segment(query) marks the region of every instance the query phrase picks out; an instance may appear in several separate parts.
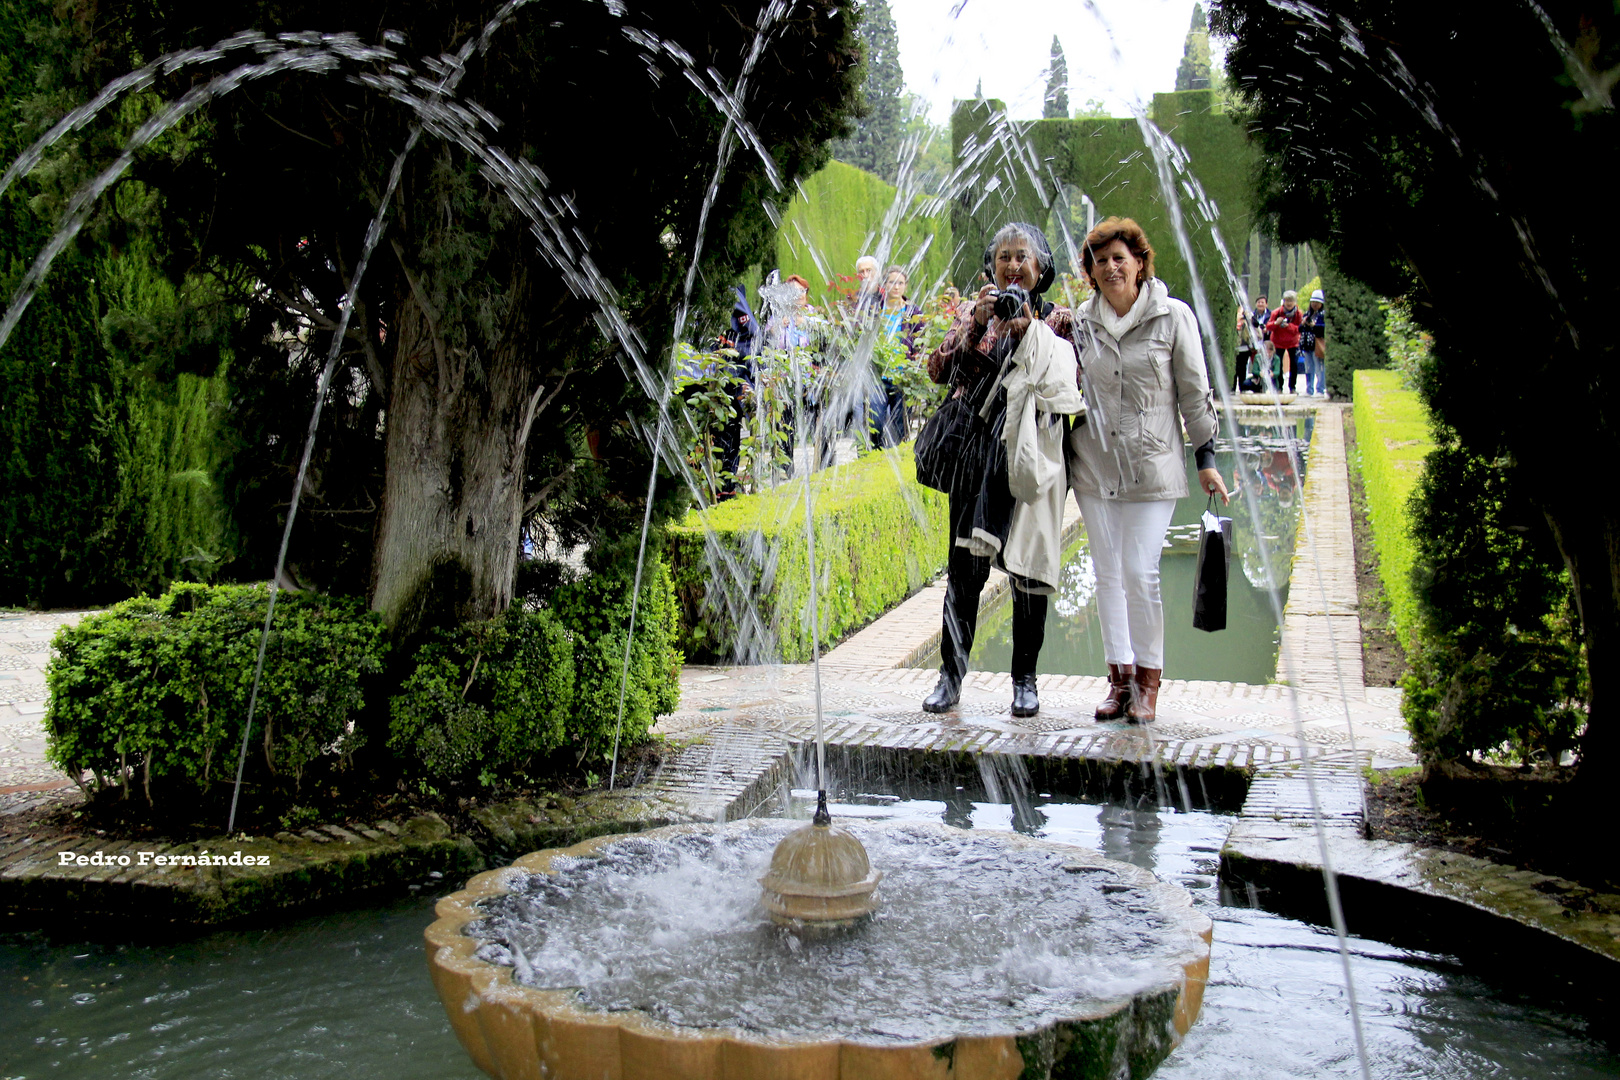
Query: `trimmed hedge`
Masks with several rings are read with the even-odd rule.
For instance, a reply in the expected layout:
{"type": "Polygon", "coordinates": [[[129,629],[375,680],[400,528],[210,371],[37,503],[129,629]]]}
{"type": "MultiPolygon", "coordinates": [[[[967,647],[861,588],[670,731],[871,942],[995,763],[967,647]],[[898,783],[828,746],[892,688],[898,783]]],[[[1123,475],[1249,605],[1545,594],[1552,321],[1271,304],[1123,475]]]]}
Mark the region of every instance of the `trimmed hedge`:
{"type": "Polygon", "coordinates": [[[1420,614],[1411,576],[1417,553],[1408,501],[1421,476],[1424,460],[1433,447],[1427,411],[1418,393],[1402,388],[1399,372],[1362,369],[1354,372],[1354,414],[1358,455],[1380,566],[1380,576],[1390,603],[1392,626],[1404,650],[1413,651],[1420,614]]]}
{"type": "MultiPolygon", "coordinates": [[[[559,587],[544,610],[512,609],[496,619],[437,631],[419,648],[414,669],[391,702],[390,747],[412,772],[442,784],[491,786],[504,782],[542,779],[554,755],[567,751],[574,766],[611,755],[624,671],[626,630],[629,619],[631,580],[624,573],[603,573],[559,587]]],[[[621,746],[642,743],[657,716],[673,712],[678,705],[681,656],[674,646],[677,624],[673,591],[667,568],[652,558],[643,585],[625,699],[621,746]]]]}
{"type": "MultiPolygon", "coordinates": [[[[809,581],[802,479],[759,495],[739,497],[701,514],[695,512],[668,532],[668,555],[681,611],[680,646],[689,656],[703,663],[723,660],[805,662],[811,658],[812,638],[808,612],[809,581]]],[[[949,548],[947,496],[916,485],[910,444],[864,457],[851,465],[810,475],[814,502],[819,617],[823,651],[914,593],[944,568],[949,548]]]]}
{"type": "MultiPolygon", "coordinates": [[[[876,175],[840,161],[830,161],[826,167],[799,183],[799,191],[784,213],[776,244],[777,264],[784,275],[797,272],[810,281],[809,302],[818,305],[839,300],[839,294],[827,287],[828,275],[853,275],[856,259],[865,254],[877,255],[876,242],[893,207],[897,189],[876,175]]],[[[931,240],[917,268],[910,276],[913,300],[919,303],[945,273],[953,250],[949,207],[930,197],[916,197],[894,225],[887,264],[907,264],[931,240]]]]}
{"type": "MultiPolygon", "coordinates": [[[[268,586],[211,586],[179,583],[159,598],[137,597],[57,631],[47,672],[50,703],[45,719],[48,759],[76,779],[83,770],[94,771],[97,789],[138,783],[151,803],[154,789],[182,797],[233,777],[268,599],[268,586]]],[[[250,769],[301,789],[309,767],[323,758],[341,767],[363,743],[363,732],[352,723],[364,705],[364,677],[381,669],[386,650],[382,623],[356,599],[285,593],[279,595],[257,704],[250,769]]]]}
{"type": "Polygon", "coordinates": [[[1378,295],[1358,281],[1339,273],[1332,265],[1324,264],[1322,274],[1328,316],[1327,376],[1330,395],[1340,398],[1350,396],[1359,384],[1359,371],[1389,369],[1391,364],[1385,317],[1378,295]]]}

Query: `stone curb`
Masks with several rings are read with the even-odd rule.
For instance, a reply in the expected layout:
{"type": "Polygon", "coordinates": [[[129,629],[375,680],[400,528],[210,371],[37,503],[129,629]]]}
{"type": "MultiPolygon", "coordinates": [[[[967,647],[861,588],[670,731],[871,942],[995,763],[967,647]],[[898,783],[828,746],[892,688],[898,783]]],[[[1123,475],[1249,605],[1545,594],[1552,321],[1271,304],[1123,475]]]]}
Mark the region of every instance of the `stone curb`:
{"type": "Polygon", "coordinates": [[[1319,839],[1304,771],[1299,762],[1258,770],[1241,814],[1219,856],[1222,883],[1252,904],[1328,926],[1331,922],[1323,880],[1323,843],[1333,868],[1348,930],[1396,943],[1407,941],[1448,950],[1489,946],[1516,959],[1534,955],[1538,965],[1561,964],[1571,973],[1613,982],[1613,963],[1620,962],[1620,895],[1601,894],[1567,880],[1448,851],[1365,838],[1363,755],[1342,753],[1313,760],[1324,837],[1319,839]]]}

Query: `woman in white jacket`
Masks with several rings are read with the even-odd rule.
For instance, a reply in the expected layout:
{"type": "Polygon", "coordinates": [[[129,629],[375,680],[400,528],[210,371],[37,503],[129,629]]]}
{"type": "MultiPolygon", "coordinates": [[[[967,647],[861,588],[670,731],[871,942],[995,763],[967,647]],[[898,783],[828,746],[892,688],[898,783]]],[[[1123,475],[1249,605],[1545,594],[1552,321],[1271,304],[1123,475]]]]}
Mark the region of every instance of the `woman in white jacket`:
{"type": "Polygon", "coordinates": [[[1159,560],[1176,501],[1187,495],[1182,424],[1195,451],[1201,489],[1228,501],[1227,489],[1215,467],[1214,444],[1218,426],[1196,318],[1186,304],[1169,296],[1164,283],[1153,276],[1153,250],[1140,226],[1131,219],[1109,218],[1093,229],[1084,242],[1083,265],[1097,291],[1076,310],[1075,338],[1080,357],[1089,420],[1070,433],[1070,479],[1084,520],[1097,579],[1097,605],[1110,681],[1108,696],[1096,708],[1097,719],[1153,720],[1164,661],[1164,620],[1160,591],[1159,560]]]}
{"type": "Polygon", "coordinates": [[[1030,717],[1039,711],[1035,664],[1044,639],[1048,595],[1055,593],[1060,571],[1061,521],[1067,485],[1063,449],[1068,416],[1081,411],[1069,311],[1040,299],[1055,279],[1050,248],[1041,230],[1027,223],[1011,222],[998,231],[985,252],[985,271],[995,282],[961,305],[958,320],[929,358],[930,378],[953,386],[953,398],[965,399],[979,419],[971,450],[959,464],[958,484],[950,499],[951,542],[942,629],[940,679],[922,705],[927,712],[945,712],[957,706],[975,634],[980,595],[993,564],[1007,572],[1014,583],[1012,631],[1013,717],[1030,717]],[[998,298],[1017,287],[1025,294],[1016,314],[997,315],[998,298]]]}

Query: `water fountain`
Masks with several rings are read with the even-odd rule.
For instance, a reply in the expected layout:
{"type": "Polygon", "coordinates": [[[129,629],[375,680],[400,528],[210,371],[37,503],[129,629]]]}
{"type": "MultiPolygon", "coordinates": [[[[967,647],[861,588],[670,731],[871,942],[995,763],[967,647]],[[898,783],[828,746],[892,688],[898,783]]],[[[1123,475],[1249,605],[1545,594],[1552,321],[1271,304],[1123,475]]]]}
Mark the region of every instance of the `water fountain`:
{"type": "Polygon", "coordinates": [[[1200,1012],[1213,926],[1184,889],[1092,851],[1020,836],[917,825],[862,828],[861,836],[887,874],[883,907],[842,933],[814,933],[775,924],[754,901],[752,878],[768,859],[778,869],[786,823],[753,819],[723,827],[679,826],[531,854],[470,881],[466,889],[440,901],[426,939],[434,982],[458,1038],[479,1067],[495,1077],[893,1077],[1146,1076],[1178,1044],[1200,1012]]]}

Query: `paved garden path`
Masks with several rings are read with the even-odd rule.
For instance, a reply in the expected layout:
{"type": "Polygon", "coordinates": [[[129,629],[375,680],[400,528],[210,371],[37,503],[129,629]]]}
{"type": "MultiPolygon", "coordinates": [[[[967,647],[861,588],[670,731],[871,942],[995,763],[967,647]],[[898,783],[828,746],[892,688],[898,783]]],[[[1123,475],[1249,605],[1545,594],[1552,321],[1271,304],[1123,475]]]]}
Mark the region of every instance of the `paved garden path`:
{"type": "Polygon", "coordinates": [[[77,798],[77,790],[66,776],[46,762],[43,720],[47,697],[44,670],[49,654],[49,641],[60,626],[77,622],[83,612],[56,613],[0,613],[0,813],[26,809],[70,797],[77,798]]]}

